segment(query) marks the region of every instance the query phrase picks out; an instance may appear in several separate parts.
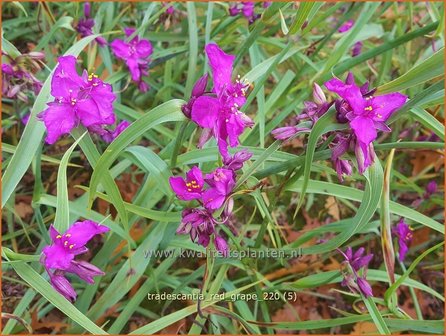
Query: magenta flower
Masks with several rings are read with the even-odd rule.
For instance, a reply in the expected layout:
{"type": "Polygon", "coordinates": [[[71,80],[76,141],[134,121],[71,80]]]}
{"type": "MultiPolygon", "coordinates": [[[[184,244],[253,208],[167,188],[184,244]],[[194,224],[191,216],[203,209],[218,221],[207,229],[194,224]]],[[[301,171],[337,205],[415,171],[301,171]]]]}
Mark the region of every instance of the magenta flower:
{"type": "Polygon", "coordinates": [[[401,219],[395,228],[393,228],[393,234],[398,238],[399,254],[399,259],[402,263],[403,262],[407,253],[409,249],[409,246],[413,238],[413,230],[405,223],[404,219],[401,219]]]}
{"type": "Polygon", "coordinates": [[[105,274],[95,266],[85,261],[74,261],[75,256],[85,253],[88,250],[85,245],[96,235],[108,232],[109,228],[98,224],[92,221],[87,220],[82,222],[77,222],[70,227],[64,234],[60,234],[51,224],[49,232],[52,242],[51,246],[47,246],[42,250],[42,254],[41,262],[44,266],[50,277],[50,282],[55,289],[69,300],[74,301],[76,297],[76,293],[71,285],[65,277],[65,273],[72,273],[77,275],[83,280],[89,283],[94,283],[93,277],[99,275],[105,274]]]}
{"type": "Polygon", "coordinates": [[[354,254],[351,247],[348,247],[345,253],[338,249],[338,250],[343,256],[345,260],[344,262],[349,266],[348,272],[344,274],[344,278],[340,285],[347,287],[353,292],[357,293],[361,293],[365,298],[373,296],[372,289],[366,278],[367,267],[369,263],[373,257],[373,254],[365,255],[363,256],[365,249],[361,247],[354,254]],[[363,269],[362,276],[358,274],[361,268],[363,269]]]}
{"type": "Polygon", "coordinates": [[[186,175],[185,181],[182,177],[170,177],[169,182],[173,191],[174,191],[179,199],[187,201],[195,199],[199,199],[202,197],[203,189],[204,182],[202,173],[200,169],[195,165],[186,175]]]}
{"type": "Polygon", "coordinates": [[[235,56],[226,54],[216,44],[212,43],[205,46],[213,76],[214,86],[213,91],[217,97],[203,95],[197,98],[192,106],[191,113],[191,119],[201,127],[208,130],[204,132],[205,137],[200,142],[200,144],[208,140],[211,135],[216,138],[220,153],[224,158],[229,156],[228,150],[228,146],[235,147],[240,144],[238,137],[242,134],[246,127],[252,127],[253,121],[238,109],[246,102],[245,94],[248,85],[243,83],[238,80],[232,84],[231,77],[235,56]]]}
{"type": "Polygon", "coordinates": [[[343,33],[348,31],[352,28],[354,24],[354,20],[349,20],[345,22],[338,30],[339,33],[343,33]]]}
{"type": "Polygon", "coordinates": [[[105,142],[110,143],[120,135],[130,124],[131,123],[123,119],[116,127],[113,131],[109,130],[103,130],[102,132],[98,132],[101,136],[105,142]]]}
{"type": "MultiPolygon", "coordinates": [[[[128,42],[120,39],[115,39],[111,44],[112,50],[116,57],[125,61],[129,69],[133,81],[137,83],[138,87],[141,92],[146,92],[149,88],[147,84],[142,79],[143,76],[148,76],[148,64],[150,60],[149,58],[154,50],[149,40],[141,39],[136,35],[132,40],[128,42]]],[[[129,38],[136,30],[132,28],[124,28],[125,34],[129,38]]]]}
{"type": "Polygon", "coordinates": [[[213,173],[205,175],[205,182],[211,187],[203,193],[203,200],[205,208],[210,210],[214,210],[220,208],[223,204],[228,196],[232,191],[235,185],[235,181],[233,171],[228,169],[221,168],[217,168],[213,173]]]}
{"type": "Polygon", "coordinates": [[[338,94],[343,100],[336,104],[338,112],[338,121],[348,121],[357,139],[357,144],[355,150],[358,160],[360,173],[364,172],[366,168],[372,164],[374,157],[372,143],[377,137],[377,130],[390,131],[390,129],[385,123],[390,116],[404,105],[408,97],[399,93],[392,93],[379,96],[374,96],[369,92],[365,92],[368,85],[361,88],[355,85],[353,77],[350,73],[345,83],[335,78],[325,83],[327,89],[338,94]]]}
{"type": "Polygon", "coordinates": [[[54,72],[51,83],[51,95],[56,99],[52,102],[48,103],[48,108],[37,116],[44,122],[47,132],[46,142],[52,144],[56,142],[60,136],[70,133],[71,130],[81,124],[88,128],[94,129],[115,123],[115,115],[113,111],[113,101],[117,98],[112,91],[111,85],[105,83],[93,74],[88,75],[85,70],[82,76],[79,76],[76,70],[76,58],[72,56],[63,56],[58,59],[59,63],[54,72]]]}
{"type": "MultiPolygon", "coordinates": [[[[91,6],[89,2],[84,3],[84,14],[85,18],[83,18],[79,19],[76,29],[82,37],[86,37],[94,34],[92,30],[95,24],[95,23],[94,19],[90,17],[91,10],[91,6]]],[[[106,44],[107,46],[107,41],[101,36],[95,39],[99,46],[103,48],[106,44]]]]}

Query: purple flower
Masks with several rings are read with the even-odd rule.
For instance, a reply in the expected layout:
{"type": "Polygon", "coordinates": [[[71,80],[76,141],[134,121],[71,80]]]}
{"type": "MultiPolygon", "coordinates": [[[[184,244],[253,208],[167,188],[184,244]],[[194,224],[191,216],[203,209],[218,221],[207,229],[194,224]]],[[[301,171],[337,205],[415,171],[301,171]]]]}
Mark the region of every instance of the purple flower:
{"type": "Polygon", "coordinates": [[[272,1],[263,1],[262,4],[263,8],[268,8],[270,5],[271,7],[272,1]]]}
{"type": "MultiPolygon", "coordinates": [[[[146,92],[149,87],[142,79],[143,76],[148,76],[148,68],[149,58],[153,51],[150,41],[145,39],[141,39],[136,35],[132,40],[128,42],[120,39],[115,39],[111,44],[112,50],[116,57],[125,61],[129,69],[133,81],[137,83],[138,87],[141,92],[146,92]]],[[[130,37],[136,30],[132,28],[125,28],[124,30],[127,37],[130,37]]]]}
{"type": "Polygon", "coordinates": [[[38,61],[44,60],[44,54],[40,52],[31,52],[27,54],[23,54],[15,58],[10,57],[6,52],[2,51],[2,54],[10,63],[2,63],[2,92],[3,96],[13,99],[16,98],[26,103],[28,100],[27,92],[32,92],[36,95],[39,94],[42,87],[42,82],[35,77],[33,73],[42,69],[38,61]]]}
{"type": "Polygon", "coordinates": [[[224,167],[225,168],[232,170],[234,172],[241,169],[243,166],[244,162],[245,162],[251,158],[253,154],[245,149],[243,149],[234,154],[234,155],[223,159],[224,167]]]}
{"type": "Polygon", "coordinates": [[[203,199],[204,205],[207,209],[212,210],[218,209],[222,206],[225,201],[227,196],[231,193],[235,185],[235,181],[233,171],[228,169],[221,168],[217,168],[213,173],[205,175],[205,182],[211,187],[203,193],[203,199]]]}
{"type": "Polygon", "coordinates": [[[395,228],[392,229],[394,235],[398,238],[399,252],[399,259],[402,263],[403,262],[408,251],[409,247],[410,244],[413,238],[413,230],[405,223],[404,219],[401,219],[395,228]]]}
{"type": "Polygon", "coordinates": [[[58,59],[59,63],[54,72],[51,83],[51,95],[56,99],[52,102],[48,103],[47,109],[40,113],[38,116],[45,124],[47,131],[46,143],[54,144],[60,136],[67,134],[74,128],[81,124],[88,128],[98,128],[104,125],[109,125],[115,123],[115,115],[113,111],[113,101],[117,98],[112,91],[111,85],[105,83],[94,74],[88,75],[85,70],[82,76],[79,76],[76,70],[76,58],[72,56],[63,56],[58,59]]]}
{"type": "Polygon", "coordinates": [[[214,239],[214,243],[217,251],[223,255],[223,256],[227,257],[229,252],[229,248],[228,244],[226,240],[220,236],[216,235],[214,239]]]}
{"type": "Polygon", "coordinates": [[[368,83],[361,88],[355,85],[352,74],[349,74],[345,83],[335,78],[325,83],[327,89],[338,94],[343,99],[337,102],[336,106],[338,113],[338,121],[343,122],[348,121],[357,139],[357,144],[355,150],[358,160],[360,166],[359,170],[362,174],[367,167],[373,163],[374,156],[372,143],[377,137],[377,130],[390,131],[390,129],[385,123],[390,116],[404,105],[408,97],[399,93],[392,93],[379,96],[373,96],[371,92],[367,92],[368,83]]]}
{"type": "Polygon", "coordinates": [[[191,119],[201,127],[213,131],[205,133],[207,138],[201,141],[207,140],[211,134],[216,138],[220,153],[224,158],[228,156],[228,143],[231,147],[235,147],[240,144],[238,137],[242,134],[246,127],[250,127],[254,124],[251,119],[239,110],[246,101],[245,92],[248,85],[237,80],[234,84],[231,80],[235,56],[226,54],[216,44],[212,43],[205,46],[213,76],[214,87],[213,92],[217,97],[203,95],[197,98],[192,106],[191,119]]]}
{"type": "Polygon", "coordinates": [[[103,131],[99,133],[102,137],[105,142],[110,143],[120,135],[130,124],[131,123],[125,120],[119,123],[113,131],[107,130],[103,130],[103,131]]]}
{"type": "Polygon", "coordinates": [[[363,42],[361,41],[359,41],[355,43],[352,48],[352,57],[355,57],[361,54],[362,49],[363,45],[363,42]]]}
{"type": "Polygon", "coordinates": [[[195,165],[186,175],[186,181],[181,177],[170,177],[169,182],[173,191],[174,191],[179,199],[187,201],[195,199],[199,199],[202,197],[203,189],[204,182],[202,173],[200,169],[195,165]]]}
{"type": "MultiPolygon", "coordinates": [[[[84,3],[84,14],[85,18],[83,18],[79,19],[76,29],[81,36],[82,37],[86,37],[94,34],[92,30],[95,24],[95,20],[90,17],[91,11],[91,6],[89,2],[84,3]]],[[[102,37],[97,37],[95,40],[98,44],[101,47],[105,47],[103,46],[107,45],[107,41],[102,37]]]]}
{"type": "Polygon", "coordinates": [[[212,215],[212,213],[205,209],[192,209],[188,208],[182,211],[182,220],[179,227],[176,232],[179,234],[189,234],[193,242],[196,242],[200,245],[207,247],[210,241],[210,236],[215,233],[215,228],[216,222],[212,215]]]}
{"type": "Polygon", "coordinates": [[[365,255],[363,256],[365,249],[361,247],[354,253],[351,247],[348,247],[345,253],[338,249],[339,252],[344,256],[345,262],[349,267],[348,273],[344,274],[344,278],[341,285],[349,288],[352,292],[361,293],[365,298],[373,296],[372,289],[369,283],[367,282],[366,277],[367,266],[373,257],[373,254],[365,255]],[[362,267],[363,273],[361,277],[358,273],[362,267]]]}
{"type": "Polygon", "coordinates": [[[345,22],[338,30],[339,33],[343,33],[348,31],[352,28],[354,24],[354,20],[349,20],[345,22]]]}
{"type": "Polygon", "coordinates": [[[64,277],[65,273],[72,273],[77,275],[83,280],[89,283],[94,283],[93,277],[99,275],[105,274],[95,266],[85,261],[74,261],[75,256],[85,253],[88,250],[85,245],[96,235],[108,232],[109,228],[92,221],[87,220],[82,222],[77,222],[70,227],[64,234],[60,234],[51,224],[49,232],[52,243],[50,246],[46,246],[42,251],[42,255],[41,262],[44,266],[50,277],[50,281],[53,287],[70,301],[74,301],[76,297],[76,293],[66,278],[64,277]]]}

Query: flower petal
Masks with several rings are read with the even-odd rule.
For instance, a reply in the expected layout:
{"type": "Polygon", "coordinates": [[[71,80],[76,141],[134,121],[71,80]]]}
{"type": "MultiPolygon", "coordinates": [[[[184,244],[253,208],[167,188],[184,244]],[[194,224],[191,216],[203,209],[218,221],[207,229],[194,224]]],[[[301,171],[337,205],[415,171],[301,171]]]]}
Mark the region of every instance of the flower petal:
{"type": "Polygon", "coordinates": [[[147,58],[152,54],[153,50],[152,44],[148,40],[144,39],[141,39],[136,45],[136,52],[140,58],[147,58]]]}
{"type": "Polygon", "coordinates": [[[363,98],[359,87],[354,84],[347,84],[336,78],[334,78],[324,84],[327,89],[338,94],[342,98],[346,100],[357,115],[361,115],[364,113],[365,101],[363,98]]]}
{"type": "Polygon", "coordinates": [[[129,46],[126,42],[119,39],[114,39],[110,45],[114,54],[117,58],[124,59],[124,60],[130,57],[130,50],[129,46]]]}
{"type": "Polygon", "coordinates": [[[191,119],[197,124],[201,127],[206,128],[213,128],[217,120],[220,110],[220,104],[217,98],[206,96],[199,96],[195,101],[192,107],[191,115],[191,119]]]}
{"type": "Polygon", "coordinates": [[[53,102],[48,104],[48,108],[39,114],[39,118],[43,121],[47,130],[47,134],[46,141],[49,144],[54,144],[58,139],[62,135],[70,133],[72,129],[77,125],[77,119],[73,108],[70,104],[64,103],[59,103],[53,102]]]}
{"type": "Polygon", "coordinates": [[[86,220],[84,221],[75,223],[65,232],[64,236],[69,237],[69,244],[75,244],[76,250],[82,247],[97,234],[101,234],[109,231],[110,229],[107,227],[90,220],[86,220]]]}
{"type": "Polygon", "coordinates": [[[367,145],[374,141],[377,137],[377,133],[372,119],[365,117],[358,116],[349,123],[353,130],[359,141],[367,145]]]}
{"type": "Polygon", "coordinates": [[[211,68],[213,76],[214,87],[213,91],[217,93],[221,92],[223,88],[227,85],[231,84],[231,77],[233,69],[233,63],[236,56],[227,54],[220,49],[218,45],[214,43],[206,44],[205,50],[209,60],[209,64],[211,68]]]}
{"type": "Polygon", "coordinates": [[[375,113],[373,119],[373,120],[378,121],[386,121],[393,113],[401,108],[405,103],[407,99],[407,96],[396,92],[397,93],[392,93],[384,95],[379,96],[375,96],[370,100],[370,104],[372,108],[375,113]]]}
{"type": "Polygon", "coordinates": [[[42,251],[45,256],[43,264],[48,269],[58,269],[65,270],[69,268],[71,262],[74,258],[74,254],[68,251],[61,245],[52,245],[44,248],[42,251]]]}
{"type": "Polygon", "coordinates": [[[63,97],[66,98],[73,96],[75,97],[83,83],[82,78],[78,74],[76,68],[76,58],[73,56],[63,56],[58,58],[58,64],[54,72],[51,82],[51,95],[57,98],[63,97]]]}

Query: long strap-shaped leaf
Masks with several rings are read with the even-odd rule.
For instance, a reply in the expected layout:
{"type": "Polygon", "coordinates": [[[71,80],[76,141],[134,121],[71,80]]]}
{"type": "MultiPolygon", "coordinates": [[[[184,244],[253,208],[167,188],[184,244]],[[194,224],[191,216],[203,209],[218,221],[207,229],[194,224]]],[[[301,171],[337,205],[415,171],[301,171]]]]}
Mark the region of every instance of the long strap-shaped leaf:
{"type": "Polygon", "coordinates": [[[89,200],[90,208],[94,199],[96,190],[104,175],[103,172],[108,170],[119,155],[127,146],[150,129],[164,122],[177,121],[181,121],[185,120],[185,116],[181,111],[181,107],[185,102],[182,100],[175,99],[167,102],[153,109],[137,120],[133,123],[112,142],[98,160],[96,167],[93,172],[90,183],[90,189],[89,200]]]}
{"type": "Polygon", "coordinates": [[[86,133],[85,131],[70,147],[65,153],[62,158],[58,171],[57,182],[57,194],[56,213],[54,223],[54,227],[60,232],[64,232],[68,229],[70,220],[69,203],[67,183],[67,166],[71,155],[73,151],[78,144],[82,139],[86,133]]]}
{"type": "MultiPolygon", "coordinates": [[[[28,264],[22,261],[14,261],[8,264],[10,264],[21,278],[67,316],[84,328],[93,334],[107,334],[104,330],[99,327],[87,317],[79,311],[76,307],[60,294],[54,290],[50,284],[28,264]]],[[[6,249],[4,249],[3,256],[8,259],[6,249]]]]}

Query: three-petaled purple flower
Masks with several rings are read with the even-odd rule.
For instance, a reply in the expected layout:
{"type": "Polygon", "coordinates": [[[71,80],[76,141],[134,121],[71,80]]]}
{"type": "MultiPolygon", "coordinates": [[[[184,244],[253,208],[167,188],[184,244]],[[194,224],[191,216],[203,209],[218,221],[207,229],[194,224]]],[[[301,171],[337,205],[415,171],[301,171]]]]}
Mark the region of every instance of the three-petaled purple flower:
{"type": "Polygon", "coordinates": [[[171,177],[169,180],[172,189],[176,194],[179,199],[187,201],[195,199],[199,199],[202,197],[204,182],[203,175],[200,169],[196,166],[189,170],[186,175],[186,180],[181,177],[171,177]]]}
{"type": "Polygon", "coordinates": [[[116,97],[110,84],[105,83],[94,74],[88,74],[86,69],[80,77],[76,70],[76,58],[73,56],[63,56],[58,59],[58,65],[54,72],[51,83],[51,95],[56,99],[52,102],[48,103],[47,109],[40,113],[38,116],[45,124],[47,131],[46,143],[52,144],[56,142],[60,136],[70,133],[71,130],[81,124],[88,128],[95,129],[101,128],[104,125],[112,125],[115,121],[115,115],[113,111],[113,103],[116,97]]]}
{"type": "Polygon", "coordinates": [[[349,123],[357,139],[355,149],[360,173],[363,173],[374,161],[373,141],[377,138],[377,130],[390,131],[390,129],[385,123],[390,116],[404,105],[408,97],[400,93],[392,93],[379,96],[373,96],[374,91],[368,91],[368,84],[358,87],[354,81],[353,75],[350,72],[345,83],[335,78],[325,83],[327,89],[338,94],[343,99],[336,102],[336,106],[338,113],[338,121],[349,123]]]}
{"type": "MultiPolygon", "coordinates": [[[[111,43],[111,48],[116,57],[125,61],[129,69],[133,81],[137,83],[138,87],[141,92],[146,92],[149,88],[146,82],[141,78],[144,76],[148,76],[148,64],[150,60],[149,58],[153,51],[152,43],[145,39],[141,39],[137,36],[128,41],[116,39],[111,43]]],[[[136,30],[132,28],[125,28],[124,31],[128,39],[136,30]]]]}
{"type": "Polygon", "coordinates": [[[361,293],[365,298],[373,296],[372,289],[366,278],[367,267],[369,263],[373,257],[373,254],[363,255],[366,250],[362,247],[360,248],[354,253],[351,247],[348,247],[345,253],[338,249],[338,250],[343,256],[345,260],[344,262],[349,266],[349,270],[344,274],[344,278],[341,285],[349,288],[352,292],[361,293]],[[358,273],[362,267],[363,271],[362,275],[361,277],[358,273]]]}
{"type": "Polygon", "coordinates": [[[66,273],[76,274],[81,279],[91,284],[95,282],[92,277],[105,274],[97,267],[85,261],[74,261],[75,257],[88,251],[85,245],[96,235],[108,232],[109,228],[92,221],[86,220],[87,221],[77,222],[70,227],[65,233],[61,234],[51,225],[49,230],[49,234],[52,241],[51,245],[46,247],[42,250],[42,254],[41,262],[49,275],[51,284],[56,290],[70,301],[75,301],[77,294],[69,282],[65,277],[66,273]]]}
{"type": "Polygon", "coordinates": [[[214,96],[202,95],[196,98],[191,108],[191,119],[201,127],[205,129],[200,144],[206,142],[212,134],[217,140],[219,150],[223,158],[229,157],[228,146],[235,147],[240,144],[238,137],[242,134],[246,127],[251,127],[254,123],[249,117],[239,110],[246,101],[245,95],[248,84],[242,82],[238,79],[233,83],[231,79],[235,56],[224,53],[216,44],[210,42],[205,48],[209,61],[213,76],[214,85],[213,90],[214,96]]]}
{"type": "MultiPolygon", "coordinates": [[[[94,34],[92,30],[95,24],[95,23],[94,19],[90,17],[91,13],[91,5],[88,1],[84,5],[84,14],[85,18],[83,18],[79,19],[76,29],[82,37],[86,37],[94,34]]],[[[107,41],[101,36],[95,39],[99,46],[103,48],[106,44],[107,46],[107,41]]]]}
{"type": "Polygon", "coordinates": [[[401,219],[397,225],[397,226],[393,228],[393,234],[398,238],[398,242],[399,250],[398,252],[400,261],[403,262],[409,249],[409,246],[413,238],[413,230],[405,223],[404,219],[401,219]]]}

